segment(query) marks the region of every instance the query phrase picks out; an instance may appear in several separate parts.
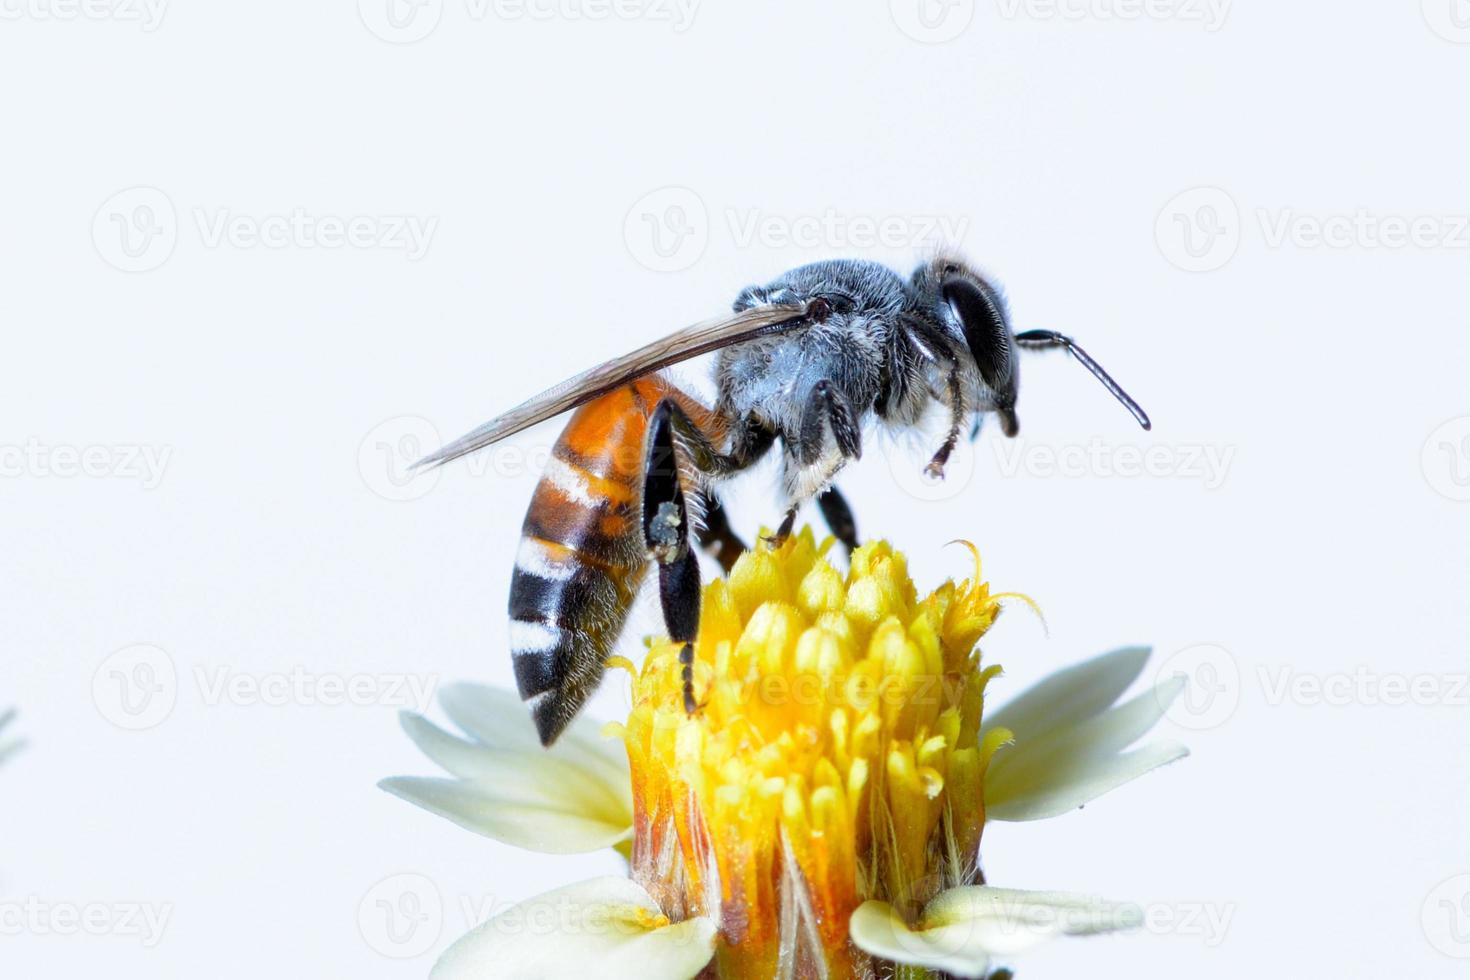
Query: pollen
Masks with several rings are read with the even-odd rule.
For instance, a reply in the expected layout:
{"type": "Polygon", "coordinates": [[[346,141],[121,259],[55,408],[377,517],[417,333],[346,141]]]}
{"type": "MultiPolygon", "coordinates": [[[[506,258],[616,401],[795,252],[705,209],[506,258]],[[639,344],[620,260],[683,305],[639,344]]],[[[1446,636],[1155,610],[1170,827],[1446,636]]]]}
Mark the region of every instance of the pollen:
{"type": "Polygon", "coordinates": [[[942,890],[979,881],[978,850],[984,824],[983,785],[989,759],[1010,734],[995,730],[980,738],[985,688],[1000,668],[982,665],[978,644],[1001,609],[983,578],[977,551],[973,578],[919,597],[903,555],[881,540],[856,549],[844,574],[826,558],[832,542],[817,543],[806,528],[778,547],[761,544],[705,589],[694,665],[695,713],[685,711],[677,644],[655,638],[633,679],[631,712],[621,732],[632,767],[635,807],[632,872],[674,919],[702,913],[721,924],[720,975],[775,975],[780,964],[797,975],[851,976],[858,954],[847,944],[848,917],[867,898],[914,911],[942,890]]]}

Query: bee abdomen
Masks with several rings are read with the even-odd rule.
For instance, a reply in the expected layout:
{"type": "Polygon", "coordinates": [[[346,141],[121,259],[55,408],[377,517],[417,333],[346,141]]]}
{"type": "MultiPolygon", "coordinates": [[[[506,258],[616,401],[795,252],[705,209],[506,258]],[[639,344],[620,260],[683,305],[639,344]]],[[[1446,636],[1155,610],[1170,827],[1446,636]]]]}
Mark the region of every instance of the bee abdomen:
{"type": "Polygon", "coordinates": [[[509,604],[513,666],[521,697],[529,703],[543,745],[553,742],[595,689],[625,623],[647,563],[639,522],[641,458],[649,408],[641,394],[630,388],[614,392],[582,408],[572,418],[555,447],[526,516],[512,580],[509,604]]]}

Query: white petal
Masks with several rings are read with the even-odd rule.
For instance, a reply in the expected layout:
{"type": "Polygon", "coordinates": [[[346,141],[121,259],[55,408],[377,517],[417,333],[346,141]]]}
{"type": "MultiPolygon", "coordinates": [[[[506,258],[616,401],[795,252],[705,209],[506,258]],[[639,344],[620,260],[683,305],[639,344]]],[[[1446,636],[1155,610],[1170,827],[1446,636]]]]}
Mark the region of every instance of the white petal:
{"type": "MultiPolygon", "coordinates": [[[[455,725],[481,743],[493,748],[508,749],[517,748],[544,753],[548,751],[541,746],[527,708],[514,692],[482,685],[459,682],[442,688],[438,697],[441,705],[455,725]]],[[[619,740],[603,738],[600,723],[582,714],[574,719],[550,750],[568,759],[596,765],[616,764],[626,773],[628,767],[624,748],[619,740]]]]}
{"type": "Polygon", "coordinates": [[[493,918],[457,941],[440,959],[431,973],[431,980],[562,980],[567,977],[595,976],[602,980],[689,980],[699,974],[713,955],[717,931],[713,921],[703,917],[663,926],[658,906],[641,887],[623,878],[600,878],[558,889],[522,903],[493,918]]]}
{"type": "Polygon", "coordinates": [[[610,802],[599,786],[579,782],[574,775],[559,780],[552,760],[543,760],[537,777],[508,773],[505,781],[465,780],[424,777],[393,777],[379,782],[382,789],[484,836],[532,851],[555,854],[587,853],[615,845],[632,837],[631,809],[610,802]]]}
{"type": "Polygon", "coordinates": [[[855,911],[849,921],[849,937],[856,946],[874,957],[900,964],[922,967],[959,977],[970,978],[984,977],[988,971],[990,959],[988,953],[980,948],[968,949],[962,944],[950,944],[943,935],[933,936],[923,931],[912,931],[887,903],[869,899],[855,911]]]}
{"type": "Polygon", "coordinates": [[[428,757],[461,781],[396,776],[379,784],[382,788],[480,834],[512,845],[545,853],[584,853],[617,844],[632,836],[633,808],[630,773],[621,742],[602,739],[593,722],[575,723],[551,749],[542,748],[524,709],[512,693],[458,683],[447,688],[440,698],[453,720],[480,741],[472,742],[452,735],[418,715],[406,712],[399,717],[404,730],[428,757]]]}
{"type": "Polygon", "coordinates": [[[431,760],[453,774],[468,779],[500,781],[512,773],[552,779],[568,778],[597,784],[613,800],[624,801],[631,821],[631,777],[626,755],[620,742],[613,741],[616,755],[601,751],[591,752],[572,741],[559,741],[548,749],[533,739],[531,744],[477,744],[460,739],[442,730],[421,716],[408,712],[401,712],[400,722],[406,733],[431,760]]]}
{"type": "Polygon", "coordinates": [[[848,930],[854,943],[862,949],[883,959],[973,979],[985,976],[992,956],[1009,956],[1060,935],[1086,935],[1138,926],[1142,915],[1137,905],[1106,902],[1101,899],[1055,892],[1031,892],[981,886],[952,889],[940,895],[925,909],[917,928],[910,929],[887,904],[869,900],[854,913],[848,930]]]}
{"type": "Polygon", "coordinates": [[[1187,748],[1171,741],[1150,744],[1132,752],[1102,760],[1092,760],[1072,767],[1049,771],[1045,781],[1015,795],[1005,795],[1015,787],[993,786],[987,776],[986,789],[986,819],[1021,821],[1049,818],[1068,812],[1154,769],[1188,755],[1187,748]]]}
{"type": "Polygon", "coordinates": [[[1104,760],[1128,747],[1152,729],[1184,689],[1188,678],[1180,674],[1160,684],[1156,690],[1145,693],[1124,704],[1097,715],[1070,722],[1059,722],[1055,728],[1017,740],[997,753],[986,773],[987,796],[993,793],[997,799],[1034,795],[1092,762],[1104,760]]]}
{"type": "Polygon", "coordinates": [[[987,713],[983,722],[983,731],[1003,726],[1013,732],[1017,739],[1030,738],[1063,722],[1070,723],[1096,715],[1112,705],[1142,672],[1150,653],[1144,646],[1115,650],[1048,676],[996,711],[987,713]]]}

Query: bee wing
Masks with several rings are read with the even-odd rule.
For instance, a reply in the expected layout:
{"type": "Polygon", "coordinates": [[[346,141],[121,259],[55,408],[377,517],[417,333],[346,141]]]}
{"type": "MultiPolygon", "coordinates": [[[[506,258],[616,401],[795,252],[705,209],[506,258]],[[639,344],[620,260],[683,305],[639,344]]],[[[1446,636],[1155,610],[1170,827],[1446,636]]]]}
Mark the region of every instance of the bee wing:
{"type": "Polygon", "coordinates": [[[807,304],[767,304],[730,316],[700,322],[630,353],[601,364],[531,398],[413,464],[417,468],[440,465],[493,444],[538,423],[582,405],[622,385],[662,369],[724,347],[802,326],[809,322],[807,304]]]}

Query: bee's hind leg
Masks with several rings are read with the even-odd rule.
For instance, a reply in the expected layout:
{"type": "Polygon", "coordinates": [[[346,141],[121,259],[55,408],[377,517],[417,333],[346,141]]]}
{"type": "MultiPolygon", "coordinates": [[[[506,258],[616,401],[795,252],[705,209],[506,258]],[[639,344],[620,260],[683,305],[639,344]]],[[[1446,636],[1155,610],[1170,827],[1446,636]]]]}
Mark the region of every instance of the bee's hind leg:
{"type": "Polygon", "coordinates": [[[658,566],[660,602],[666,629],[671,640],[682,645],[679,656],[684,706],[687,713],[692,714],[700,707],[694,697],[693,682],[694,642],[697,636],[701,602],[701,582],[696,552],[690,547],[690,519],[679,471],[678,448],[675,437],[676,413],[683,412],[675,403],[666,400],[660,403],[653,414],[647,445],[644,470],[642,527],[645,544],[658,566]]]}

